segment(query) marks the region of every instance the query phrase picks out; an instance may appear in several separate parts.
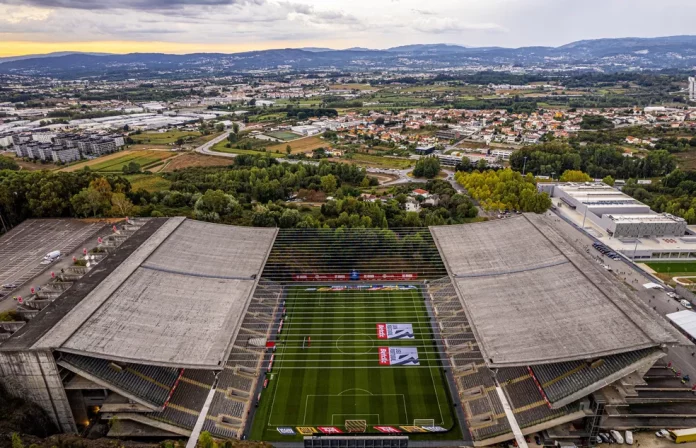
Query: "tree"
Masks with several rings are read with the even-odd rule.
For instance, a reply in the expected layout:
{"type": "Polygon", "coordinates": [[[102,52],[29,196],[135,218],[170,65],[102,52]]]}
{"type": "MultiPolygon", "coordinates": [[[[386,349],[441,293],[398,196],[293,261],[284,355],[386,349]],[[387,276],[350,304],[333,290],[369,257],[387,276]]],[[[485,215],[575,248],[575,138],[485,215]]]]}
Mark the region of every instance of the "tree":
{"type": "Polygon", "coordinates": [[[15,432],[14,434],[13,432],[11,438],[12,448],[24,448],[24,445],[21,439],[19,434],[15,432]]]}
{"type": "Polygon", "coordinates": [[[217,132],[223,132],[225,128],[224,124],[223,123],[220,123],[216,124],[215,128],[217,132]]]}
{"type": "Polygon", "coordinates": [[[587,174],[581,171],[577,170],[565,170],[559,180],[562,182],[589,182],[593,179],[587,174]]]}
{"type": "Polygon", "coordinates": [[[472,165],[471,160],[467,157],[465,155],[459,163],[456,168],[457,171],[471,171],[472,167],[472,165]]]}
{"type": "Polygon", "coordinates": [[[440,162],[438,158],[434,157],[426,157],[418,160],[414,169],[413,174],[416,177],[424,177],[430,179],[434,178],[439,174],[440,170],[440,162]]]}
{"type": "Polygon", "coordinates": [[[292,147],[289,145],[287,145],[285,149],[287,154],[291,154],[292,150],[292,147]]]}
{"type": "Polygon", "coordinates": [[[91,214],[94,217],[105,214],[106,211],[110,209],[112,196],[112,189],[107,179],[99,177],[90,182],[89,187],[82,190],[71,198],[70,202],[78,215],[87,216],[91,214]]]}
{"type": "Polygon", "coordinates": [[[198,446],[201,448],[217,448],[217,445],[210,433],[210,432],[206,431],[202,431],[200,435],[198,441],[198,446]]]}
{"type": "Polygon", "coordinates": [[[610,186],[614,186],[615,184],[615,180],[612,176],[608,175],[602,179],[602,182],[610,186]]]}
{"type": "Polygon", "coordinates": [[[133,203],[128,199],[124,193],[118,192],[113,194],[112,193],[111,202],[112,206],[111,213],[112,216],[120,216],[122,217],[132,215],[133,207],[133,203]]]}
{"type": "Polygon", "coordinates": [[[221,190],[215,190],[209,189],[197,200],[194,206],[194,211],[198,219],[215,222],[219,221],[223,218],[228,217],[238,212],[240,208],[239,204],[235,198],[227,194],[221,190]]]}
{"type": "Polygon", "coordinates": [[[385,123],[385,119],[382,117],[380,117],[376,119],[375,122],[376,125],[384,125],[385,123]]]}
{"type": "Polygon", "coordinates": [[[122,172],[125,174],[135,174],[140,173],[141,169],[141,166],[137,163],[133,161],[132,161],[122,167],[122,172]]]}
{"type": "Polygon", "coordinates": [[[16,171],[20,169],[19,165],[12,159],[7,157],[1,156],[0,157],[0,170],[4,170],[4,169],[16,171]]]}
{"type": "Polygon", "coordinates": [[[336,190],[337,186],[337,179],[333,174],[329,174],[320,178],[321,186],[322,190],[327,193],[332,193],[336,190]]]}

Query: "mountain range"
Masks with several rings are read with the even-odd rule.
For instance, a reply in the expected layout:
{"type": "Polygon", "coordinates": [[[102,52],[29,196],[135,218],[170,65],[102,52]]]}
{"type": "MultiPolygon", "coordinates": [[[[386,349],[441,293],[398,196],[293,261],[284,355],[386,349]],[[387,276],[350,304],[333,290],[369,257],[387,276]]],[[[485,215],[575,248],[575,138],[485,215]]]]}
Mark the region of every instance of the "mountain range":
{"type": "Polygon", "coordinates": [[[448,44],[409,45],[380,50],[357,48],[339,50],[317,47],[294,49],[277,49],[229,54],[215,53],[200,53],[181,55],[154,53],[111,54],[57,53],[46,55],[34,55],[0,59],[0,74],[14,74],[48,76],[62,78],[93,77],[112,78],[183,77],[234,74],[260,70],[323,71],[355,71],[388,70],[417,71],[437,69],[522,69],[527,71],[544,70],[591,70],[609,72],[633,70],[650,70],[671,69],[690,70],[696,68],[696,36],[671,36],[652,38],[620,38],[576,41],[559,47],[529,47],[513,48],[491,47],[470,47],[448,44]]]}

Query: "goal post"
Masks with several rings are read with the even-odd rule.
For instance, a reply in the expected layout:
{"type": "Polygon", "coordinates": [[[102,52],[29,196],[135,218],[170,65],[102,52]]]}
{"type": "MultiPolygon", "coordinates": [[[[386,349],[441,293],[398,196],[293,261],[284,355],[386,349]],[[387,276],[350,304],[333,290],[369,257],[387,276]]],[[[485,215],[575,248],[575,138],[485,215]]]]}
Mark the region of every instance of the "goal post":
{"type": "Polygon", "coordinates": [[[421,426],[419,427],[426,426],[435,426],[434,419],[414,419],[413,422],[413,426],[421,426]]]}
{"type": "Polygon", "coordinates": [[[367,420],[345,420],[345,426],[347,431],[351,433],[363,433],[367,432],[367,420]]]}

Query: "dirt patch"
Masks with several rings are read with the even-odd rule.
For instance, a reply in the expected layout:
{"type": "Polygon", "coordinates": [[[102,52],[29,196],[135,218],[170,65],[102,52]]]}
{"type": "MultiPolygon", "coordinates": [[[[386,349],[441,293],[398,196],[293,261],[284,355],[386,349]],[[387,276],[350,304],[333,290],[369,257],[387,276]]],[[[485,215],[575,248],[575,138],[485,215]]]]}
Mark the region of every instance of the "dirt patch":
{"type": "Polygon", "coordinates": [[[23,170],[31,171],[44,170],[52,170],[57,168],[58,166],[52,163],[35,163],[27,161],[17,158],[15,154],[11,152],[8,152],[0,154],[6,157],[13,159],[21,168],[23,170]]]}
{"type": "Polygon", "coordinates": [[[368,176],[377,178],[380,184],[382,184],[394,181],[398,179],[399,177],[395,175],[378,173],[368,173],[368,176]]]}
{"type": "Polygon", "coordinates": [[[196,153],[187,153],[176,157],[171,160],[162,168],[161,172],[171,172],[180,169],[192,167],[227,166],[234,163],[232,159],[224,157],[220,157],[200,154],[196,153]]]}

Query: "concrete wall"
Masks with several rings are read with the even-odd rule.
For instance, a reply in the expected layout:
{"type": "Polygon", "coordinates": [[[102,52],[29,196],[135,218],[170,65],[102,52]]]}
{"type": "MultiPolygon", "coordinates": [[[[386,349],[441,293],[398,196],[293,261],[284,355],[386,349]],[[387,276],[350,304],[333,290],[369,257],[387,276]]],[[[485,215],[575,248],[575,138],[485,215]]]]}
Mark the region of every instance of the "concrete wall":
{"type": "Polygon", "coordinates": [[[75,421],[59,374],[57,365],[51,351],[0,352],[0,381],[10,394],[32,402],[43,408],[56,425],[60,431],[67,433],[73,433],[77,432],[75,421]]]}

